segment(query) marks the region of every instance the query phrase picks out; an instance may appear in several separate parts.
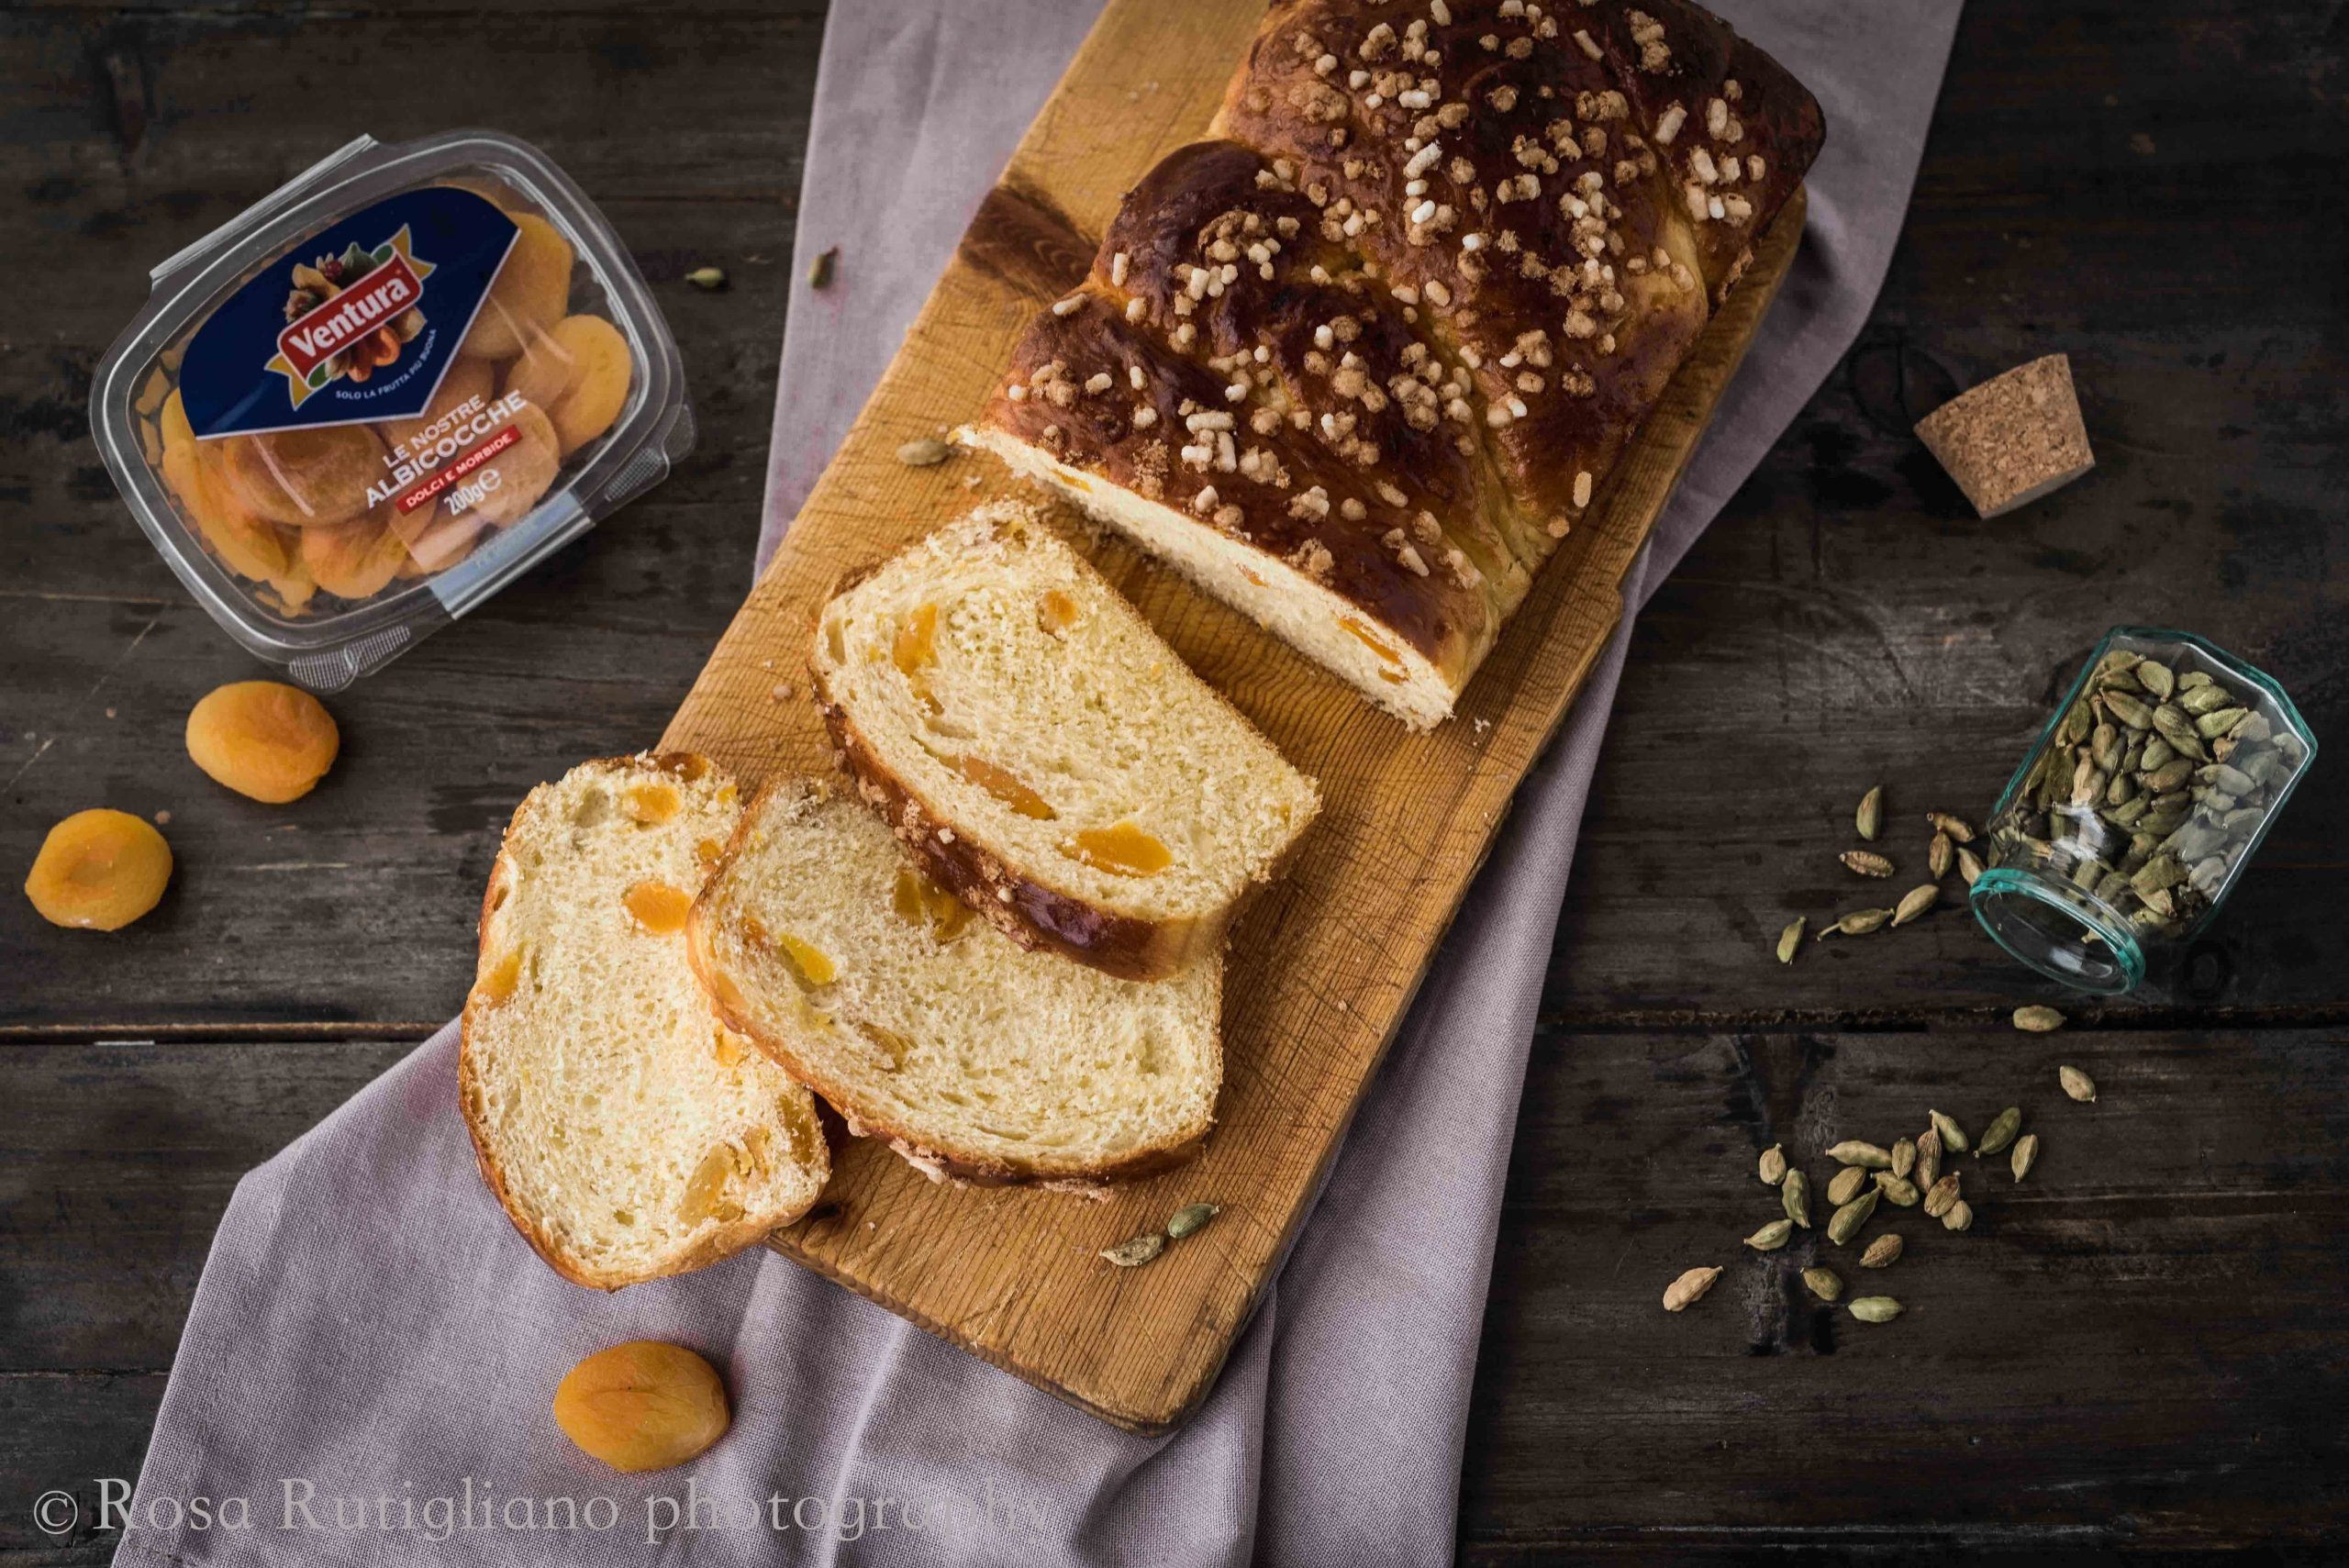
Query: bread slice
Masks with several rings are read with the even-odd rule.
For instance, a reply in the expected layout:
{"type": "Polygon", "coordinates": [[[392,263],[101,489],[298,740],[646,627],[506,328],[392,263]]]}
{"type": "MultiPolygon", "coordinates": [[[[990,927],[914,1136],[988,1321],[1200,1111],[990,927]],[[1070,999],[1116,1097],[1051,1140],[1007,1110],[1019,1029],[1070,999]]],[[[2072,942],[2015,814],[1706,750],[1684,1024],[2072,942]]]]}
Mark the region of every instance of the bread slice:
{"type": "Polygon", "coordinates": [[[1150,1173],[1189,1158],[1208,1133],[1221,1075],[1219,954],[1160,983],[1133,982],[1017,946],[920,873],[872,814],[823,782],[783,779],[762,790],[688,921],[690,959],[727,1020],[838,1109],[857,1134],[881,1137],[932,1179],[1092,1183],[1150,1173]]]}
{"type": "Polygon", "coordinates": [[[490,876],[481,917],[478,974],[462,1013],[460,1081],[462,1107],[484,1180],[523,1236],[559,1273],[582,1285],[610,1289],[714,1263],[804,1214],[829,1178],[829,1153],[808,1092],[721,1025],[686,961],[685,922],[689,902],[742,815],[736,784],[700,756],[669,752],[591,761],[533,790],[514,814],[490,876]]]}
{"type": "Polygon", "coordinates": [[[952,889],[1021,946],[1050,947],[1114,975],[1163,979],[1216,950],[1241,895],[1270,877],[1319,808],[1316,786],[1158,638],[1148,623],[1029,507],[1002,502],[981,509],[903,551],[837,595],[820,612],[810,661],[815,690],[837,745],[864,795],[937,881],[952,889]]]}

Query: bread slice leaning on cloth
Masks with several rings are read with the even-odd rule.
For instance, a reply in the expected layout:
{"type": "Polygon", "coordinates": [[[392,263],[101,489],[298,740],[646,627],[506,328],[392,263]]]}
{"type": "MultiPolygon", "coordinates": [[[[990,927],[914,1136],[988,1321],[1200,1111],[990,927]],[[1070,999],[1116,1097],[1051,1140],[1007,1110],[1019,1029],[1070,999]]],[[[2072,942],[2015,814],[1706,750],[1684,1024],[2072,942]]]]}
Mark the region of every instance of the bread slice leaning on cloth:
{"type": "Polygon", "coordinates": [[[1125,197],[1084,281],[1027,328],[1007,377],[963,439],[1050,485],[1294,645],[1415,728],[1442,720],[1561,539],[1602,500],[1610,473],[1820,148],[1823,126],[1815,98],[1771,58],[1686,0],[1534,5],[1505,0],[1393,5],[1373,0],[1274,0],[1224,102],[1213,139],[1172,152],[1125,197]]]}
{"type": "Polygon", "coordinates": [[[1150,1173],[1188,1159],[1206,1138],[1221,1079],[1219,954],[1160,983],[1131,982],[1013,943],[922,874],[871,812],[825,782],[785,779],[763,788],[694,907],[688,928],[691,962],[729,1022],[840,1111],[855,1133],[882,1138],[932,1179],[1095,1183],[1150,1173]]]}
{"type": "Polygon", "coordinates": [[[1029,507],[999,502],[937,532],[876,568],[829,600],[819,616],[809,665],[818,703],[858,788],[929,873],[1023,947],[1048,947],[1125,978],[1163,979],[1218,950],[1235,905],[1253,884],[1269,880],[1319,807],[1316,787],[1220,695],[1199,680],[1128,603],[1029,507]]]}
{"type": "Polygon", "coordinates": [[[829,1178],[829,1153],[809,1093],[721,1023],[687,962],[685,921],[692,899],[742,815],[737,785],[705,759],[685,752],[593,760],[533,790],[515,812],[491,873],[481,917],[478,974],[462,1015],[461,1106],[484,1181],[523,1236],[559,1273],[580,1284],[608,1289],[697,1268],[731,1255],[807,1211],[829,1178]]]}

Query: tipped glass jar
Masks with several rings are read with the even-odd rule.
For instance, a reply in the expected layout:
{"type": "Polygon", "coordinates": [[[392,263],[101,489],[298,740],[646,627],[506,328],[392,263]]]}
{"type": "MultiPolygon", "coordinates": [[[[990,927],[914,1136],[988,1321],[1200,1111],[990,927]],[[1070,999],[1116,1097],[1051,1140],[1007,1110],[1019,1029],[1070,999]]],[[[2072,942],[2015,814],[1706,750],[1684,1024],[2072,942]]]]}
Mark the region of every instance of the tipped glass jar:
{"type": "Polygon", "coordinates": [[[2257,669],[2191,634],[2151,628],[2119,628],[2102,639],[2007,786],[1989,822],[1987,867],[1969,894],[1976,917],[2007,951],[2042,973],[2084,992],[2114,995],[2132,989],[2160,960],[2189,941],[2217,912],[2316,752],[2312,735],[2281,686],[2257,669]]]}

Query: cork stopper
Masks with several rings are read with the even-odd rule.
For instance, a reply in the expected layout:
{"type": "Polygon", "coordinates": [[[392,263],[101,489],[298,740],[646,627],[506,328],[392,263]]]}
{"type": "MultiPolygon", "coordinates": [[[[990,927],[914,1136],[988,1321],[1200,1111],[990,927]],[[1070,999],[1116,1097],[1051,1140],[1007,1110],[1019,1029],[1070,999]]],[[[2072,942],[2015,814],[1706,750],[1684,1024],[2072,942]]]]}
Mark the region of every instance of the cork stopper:
{"type": "Polygon", "coordinates": [[[2020,365],[1960,395],[1920,421],[1914,429],[1984,518],[1995,517],[2048,494],[2088,471],[2095,464],[2075,394],[2066,355],[2054,354],[2020,365]]]}

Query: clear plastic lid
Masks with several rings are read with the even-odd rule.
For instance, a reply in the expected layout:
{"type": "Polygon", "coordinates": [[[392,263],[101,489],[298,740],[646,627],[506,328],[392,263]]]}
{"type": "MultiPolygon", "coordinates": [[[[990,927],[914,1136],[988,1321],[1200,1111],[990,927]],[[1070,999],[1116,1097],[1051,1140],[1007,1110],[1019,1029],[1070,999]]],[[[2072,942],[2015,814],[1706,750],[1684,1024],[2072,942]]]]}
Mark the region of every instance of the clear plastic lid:
{"type": "Polygon", "coordinates": [[[105,461],[139,524],[209,613],[248,650],[314,689],[334,690],[379,667],[661,480],[693,445],[694,425],[675,344],[646,286],[607,222],[571,181],[531,146],[490,131],[459,131],[389,148],[362,136],[155,270],[150,300],[102,361],[93,384],[91,423],[105,461]]]}

